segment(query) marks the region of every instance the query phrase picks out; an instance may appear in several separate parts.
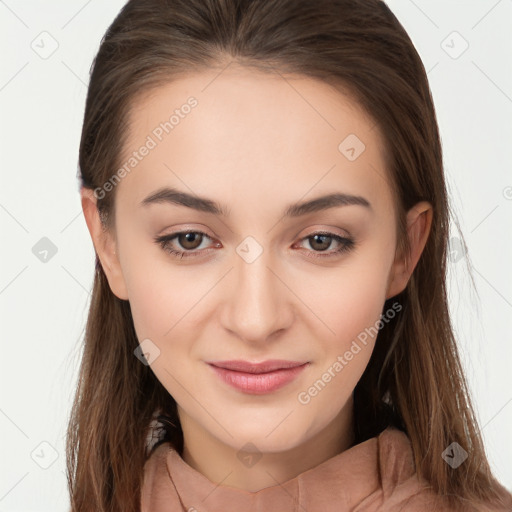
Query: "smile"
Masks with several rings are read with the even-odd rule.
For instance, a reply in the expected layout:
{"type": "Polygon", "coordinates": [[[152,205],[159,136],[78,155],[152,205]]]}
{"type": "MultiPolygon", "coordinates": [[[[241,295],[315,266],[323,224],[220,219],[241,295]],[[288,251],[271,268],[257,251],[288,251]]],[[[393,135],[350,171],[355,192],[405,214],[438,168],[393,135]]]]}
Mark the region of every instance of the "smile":
{"type": "Polygon", "coordinates": [[[266,394],[278,390],[295,379],[310,363],[305,361],[305,363],[285,361],[272,361],[256,364],[246,363],[242,361],[232,361],[228,362],[222,362],[208,363],[216,375],[226,383],[240,391],[251,394],[266,394]]]}

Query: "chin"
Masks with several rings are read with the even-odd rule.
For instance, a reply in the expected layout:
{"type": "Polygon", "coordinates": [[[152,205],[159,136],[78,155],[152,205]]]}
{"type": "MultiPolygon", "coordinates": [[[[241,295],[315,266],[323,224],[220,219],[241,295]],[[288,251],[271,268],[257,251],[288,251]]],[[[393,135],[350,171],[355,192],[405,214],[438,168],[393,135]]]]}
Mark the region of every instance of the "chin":
{"type": "Polygon", "coordinates": [[[295,432],[283,427],[283,424],[276,428],[279,422],[274,422],[273,428],[262,428],[261,424],[250,424],[245,427],[239,424],[235,430],[229,429],[233,437],[227,436],[224,431],[222,441],[230,446],[237,451],[242,449],[249,452],[276,453],[292,450],[307,440],[307,434],[304,428],[303,432],[299,431],[295,432]]]}

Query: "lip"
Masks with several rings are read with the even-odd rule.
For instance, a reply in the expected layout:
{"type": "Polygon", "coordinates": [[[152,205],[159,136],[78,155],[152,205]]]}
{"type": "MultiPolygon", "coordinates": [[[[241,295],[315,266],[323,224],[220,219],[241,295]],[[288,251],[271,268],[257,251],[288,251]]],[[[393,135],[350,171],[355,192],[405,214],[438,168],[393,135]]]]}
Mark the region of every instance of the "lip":
{"type": "Polygon", "coordinates": [[[250,362],[239,360],[231,361],[212,361],[207,363],[212,369],[222,380],[231,386],[243,392],[251,394],[264,394],[269,393],[281,388],[296,378],[310,363],[306,362],[281,360],[269,360],[257,363],[250,362]]]}

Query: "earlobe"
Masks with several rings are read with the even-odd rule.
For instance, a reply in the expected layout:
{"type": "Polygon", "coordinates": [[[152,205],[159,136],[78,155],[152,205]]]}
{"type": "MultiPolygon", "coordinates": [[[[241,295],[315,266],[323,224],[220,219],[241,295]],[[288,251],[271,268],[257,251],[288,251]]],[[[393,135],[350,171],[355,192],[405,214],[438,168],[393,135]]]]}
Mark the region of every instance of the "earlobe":
{"type": "Polygon", "coordinates": [[[405,254],[397,254],[389,276],[386,299],[393,297],[404,290],[414,270],[426,244],[431,228],[433,213],[433,209],[430,203],[423,201],[411,208],[407,214],[407,233],[410,247],[410,251],[405,254]]]}
{"type": "Polygon", "coordinates": [[[123,300],[128,300],[128,296],[125,282],[116,249],[115,239],[111,233],[105,230],[102,224],[98,210],[93,190],[83,187],[80,189],[82,209],[86,222],[94,247],[99,259],[112,291],[117,297],[123,300]]]}

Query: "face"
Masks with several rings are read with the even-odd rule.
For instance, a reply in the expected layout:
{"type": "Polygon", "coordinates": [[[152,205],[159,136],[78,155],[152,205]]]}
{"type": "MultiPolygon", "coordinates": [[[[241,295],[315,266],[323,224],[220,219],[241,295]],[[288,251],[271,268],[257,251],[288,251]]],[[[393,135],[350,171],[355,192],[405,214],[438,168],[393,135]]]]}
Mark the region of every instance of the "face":
{"type": "MultiPolygon", "coordinates": [[[[312,438],[332,423],[347,403],[370,358],[385,299],[401,291],[406,283],[395,258],[396,240],[394,203],[384,164],[384,146],[377,127],[349,97],[314,79],[268,75],[232,66],[221,73],[209,71],[183,77],[139,99],[131,112],[131,129],[123,156],[126,168],[115,188],[115,258],[106,267],[111,288],[118,297],[129,300],[139,342],[144,340],[154,374],[178,403],[180,418],[227,445],[239,448],[249,441],[265,452],[290,449],[312,438]],[[281,360],[306,363],[285,382],[275,388],[238,388],[230,384],[207,362],[229,360],[260,361],[281,360]],[[338,193],[338,201],[314,201],[338,193]],[[167,187],[176,193],[159,193],[167,187]],[[189,195],[203,200],[190,201],[189,195]]],[[[263,381],[257,377],[241,382],[263,381]]]]}

